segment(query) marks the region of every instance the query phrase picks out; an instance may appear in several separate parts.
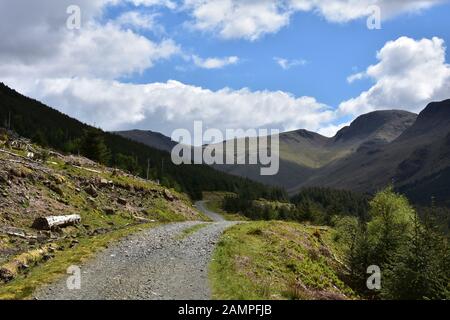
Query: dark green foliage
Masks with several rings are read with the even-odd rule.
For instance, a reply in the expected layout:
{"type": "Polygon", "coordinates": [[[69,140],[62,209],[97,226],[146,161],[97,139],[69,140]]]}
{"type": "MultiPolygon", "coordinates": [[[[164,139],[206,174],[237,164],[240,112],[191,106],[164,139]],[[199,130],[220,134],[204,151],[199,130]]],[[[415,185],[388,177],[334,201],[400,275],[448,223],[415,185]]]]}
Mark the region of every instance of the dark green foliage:
{"type": "Polygon", "coordinates": [[[114,166],[135,174],[139,175],[141,173],[140,171],[141,169],[138,162],[137,158],[130,155],[125,155],[121,153],[118,153],[113,160],[114,166]]]}
{"type": "Polygon", "coordinates": [[[170,154],[124,138],[120,136],[97,129],[82,123],[47,106],[35,100],[26,97],[0,83],[0,123],[4,123],[23,137],[32,139],[36,142],[63,152],[77,154],[85,154],[93,159],[131,172],[146,177],[148,164],[150,160],[149,178],[159,180],[164,186],[171,187],[187,193],[194,199],[200,199],[203,191],[224,191],[239,192],[244,189],[253,190],[258,194],[271,193],[264,185],[245,179],[219,172],[206,165],[185,165],[177,166],[172,163],[170,154]]]}
{"type": "Polygon", "coordinates": [[[434,201],[432,201],[433,203],[431,207],[427,207],[419,206],[416,207],[416,211],[418,212],[420,218],[426,219],[432,219],[439,228],[440,232],[448,235],[450,232],[450,207],[444,207],[440,206],[440,207],[435,206],[434,201]]]}
{"type": "Polygon", "coordinates": [[[303,188],[301,192],[292,198],[291,202],[297,205],[301,210],[305,216],[305,219],[313,222],[317,222],[321,224],[330,224],[333,216],[350,215],[360,217],[365,220],[368,210],[369,197],[358,193],[342,190],[336,190],[328,188],[303,188]]]}
{"type": "Polygon", "coordinates": [[[298,222],[308,221],[317,225],[330,225],[334,216],[351,216],[366,217],[368,209],[368,197],[348,191],[335,190],[326,188],[310,188],[304,189],[297,195],[291,199],[291,205],[281,205],[274,208],[269,205],[262,208],[260,204],[255,204],[254,200],[260,198],[287,203],[287,196],[283,190],[275,188],[265,193],[258,195],[247,190],[235,196],[229,196],[224,199],[223,204],[223,209],[228,212],[233,213],[240,213],[253,220],[272,220],[276,219],[281,220],[300,221],[298,222]]]}
{"type": "Polygon", "coordinates": [[[428,217],[421,223],[417,216],[415,219],[413,232],[405,246],[394,256],[392,264],[385,273],[385,282],[382,291],[382,297],[389,299],[405,299],[409,300],[416,299],[450,299],[450,277],[448,271],[450,267],[450,254],[447,240],[438,232],[433,221],[428,217]]]}
{"type": "Polygon", "coordinates": [[[370,203],[370,215],[368,221],[341,220],[336,223],[337,240],[346,247],[347,262],[350,268],[354,288],[359,292],[369,298],[405,299],[440,299],[449,298],[449,280],[448,272],[450,257],[448,238],[441,234],[431,216],[420,219],[405,197],[394,192],[391,187],[378,193],[370,203]],[[375,265],[380,267],[382,274],[380,291],[367,290],[366,281],[369,275],[365,272],[370,265],[375,265]]]}
{"type": "Polygon", "coordinates": [[[287,220],[291,214],[288,209],[284,208],[281,210],[282,206],[279,208],[272,208],[269,201],[267,205],[256,204],[254,200],[263,199],[288,204],[287,201],[288,197],[286,192],[282,189],[274,187],[275,188],[268,188],[264,190],[259,190],[252,188],[244,188],[236,195],[225,197],[222,204],[222,208],[226,211],[232,213],[239,213],[253,220],[269,220],[282,219],[281,215],[287,220]]]}
{"type": "Polygon", "coordinates": [[[108,164],[111,157],[110,152],[108,148],[105,143],[102,132],[100,130],[92,129],[88,129],[85,133],[81,141],[80,148],[81,153],[86,157],[102,164],[108,164]]]}

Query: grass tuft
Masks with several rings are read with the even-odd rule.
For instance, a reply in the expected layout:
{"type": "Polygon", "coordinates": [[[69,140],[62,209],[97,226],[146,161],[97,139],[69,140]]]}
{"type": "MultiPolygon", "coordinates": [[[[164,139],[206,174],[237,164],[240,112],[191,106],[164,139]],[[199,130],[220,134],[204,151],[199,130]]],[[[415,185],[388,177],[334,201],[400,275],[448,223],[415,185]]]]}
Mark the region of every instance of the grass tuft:
{"type": "Polygon", "coordinates": [[[210,224],[206,223],[201,223],[203,224],[197,224],[193,226],[183,230],[181,234],[179,235],[178,239],[181,240],[195,233],[208,226],[210,224]]]}

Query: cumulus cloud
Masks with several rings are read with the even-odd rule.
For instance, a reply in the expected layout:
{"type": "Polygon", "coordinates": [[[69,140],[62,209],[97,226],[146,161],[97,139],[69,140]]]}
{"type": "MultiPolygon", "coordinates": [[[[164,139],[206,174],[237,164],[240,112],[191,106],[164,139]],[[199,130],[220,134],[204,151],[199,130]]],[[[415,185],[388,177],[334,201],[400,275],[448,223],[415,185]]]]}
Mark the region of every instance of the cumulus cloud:
{"type": "Polygon", "coordinates": [[[402,109],[417,112],[424,108],[428,103],[434,100],[442,100],[448,97],[450,90],[450,65],[445,62],[446,48],[442,39],[438,38],[416,40],[406,37],[402,37],[394,41],[387,42],[377,55],[378,63],[374,65],[369,66],[365,72],[354,75],[349,78],[354,81],[363,77],[367,77],[375,81],[374,85],[368,90],[362,93],[357,97],[341,103],[338,110],[342,113],[357,115],[373,110],[388,109],[402,109]]]}
{"type": "Polygon", "coordinates": [[[94,17],[100,15],[104,6],[111,1],[107,0],[42,0],[38,1],[18,0],[12,1],[4,0],[0,0],[0,43],[0,61],[7,59],[12,59],[21,60],[28,63],[40,59],[48,58],[57,54],[60,44],[64,40],[67,35],[66,23],[68,16],[66,10],[71,5],[76,5],[80,7],[82,11],[82,24],[92,21],[94,17]]]}
{"type": "Polygon", "coordinates": [[[12,59],[0,63],[0,72],[3,77],[15,76],[20,77],[65,77],[69,76],[78,77],[90,77],[115,78],[143,71],[153,66],[154,61],[168,58],[179,52],[178,46],[171,40],[165,40],[159,43],[155,43],[142,36],[129,31],[124,31],[111,24],[100,26],[95,24],[85,28],[79,33],[68,33],[58,47],[57,52],[48,58],[37,59],[31,64],[19,59],[12,59]]]}
{"type": "Polygon", "coordinates": [[[431,7],[444,1],[441,0],[363,0],[290,0],[290,5],[293,10],[306,11],[314,11],[319,13],[329,21],[334,22],[346,22],[369,16],[373,13],[373,6],[380,7],[382,18],[389,18],[396,15],[404,13],[417,12],[431,7]]]}
{"type": "MultiPolygon", "coordinates": [[[[0,73],[3,78],[14,77],[21,78],[32,77],[36,78],[59,77],[98,77],[112,79],[143,71],[153,66],[156,61],[169,58],[175,54],[179,53],[180,49],[174,41],[167,39],[155,42],[130,30],[123,29],[117,22],[101,24],[95,22],[95,18],[100,16],[105,5],[117,0],[60,0],[55,2],[51,0],[31,1],[18,0],[13,2],[7,1],[0,1],[0,73]],[[68,6],[74,4],[80,6],[83,20],[81,30],[70,30],[65,26],[68,15],[66,11],[68,6]]],[[[123,22],[136,18],[143,17],[129,15],[122,18],[123,22]]],[[[142,19],[138,22],[144,23],[142,19]]]]}
{"type": "Polygon", "coordinates": [[[293,67],[301,66],[306,64],[307,62],[306,60],[302,60],[296,59],[291,60],[283,58],[278,57],[274,57],[274,60],[282,69],[287,70],[293,67]]]}
{"type": "Polygon", "coordinates": [[[373,5],[378,6],[381,10],[382,18],[388,18],[403,13],[418,12],[443,2],[443,0],[316,0],[184,0],[184,9],[189,11],[193,19],[191,24],[195,29],[217,33],[221,37],[227,39],[241,38],[254,41],[266,34],[275,33],[289,24],[291,16],[297,12],[302,11],[314,12],[319,14],[329,21],[342,23],[370,16],[373,12],[373,5]]]}
{"type": "Polygon", "coordinates": [[[284,8],[284,1],[266,0],[209,0],[184,0],[184,8],[190,12],[193,18],[192,27],[198,30],[217,32],[220,36],[226,39],[242,38],[254,41],[264,34],[276,32],[289,23],[290,12],[284,8]]]}
{"type": "Polygon", "coordinates": [[[107,130],[137,128],[157,130],[169,135],[174,129],[181,128],[191,129],[194,121],[203,120],[206,127],[213,127],[221,130],[239,128],[243,129],[264,127],[285,130],[304,128],[311,130],[317,130],[334,118],[334,112],[327,106],[310,97],[297,97],[281,91],[252,91],[248,89],[234,90],[227,88],[214,91],[174,81],[141,85],[120,83],[116,81],[93,79],[70,79],[47,79],[38,81],[22,82],[19,89],[52,105],[58,106],[59,110],[90,124],[95,124],[107,130]],[[92,94],[94,92],[102,94],[92,94]]]}
{"type": "Polygon", "coordinates": [[[352,123],[350,122],[344,122],[346,123],[336,124],[338,125],[333,124],[327,125],[320,128],[317,132],[318,133],[324,136],[329,137],[334,137],[338,131],[345,127],[350,125],[352,123]]]}
{"type": "MultiPolygon", "coordinates": [[[[126,27],[127,24],[144,27],[150,24],[149,17],[131,14],[103,24],[96,22],[106,4],[116,4],[122,1],[130,1],[137,5],[153,6],[162,5],[171,8],[178,8],[174,2],[157,0],[42,0],[38,2],[25,0],[8,1],[0,0],[0,80],[25,94],[38,99],[78,119],[111,130],[136,128],[157,130],[170,135],[175,128],[189,128],[194,120],[203,120],[206,127],[233,128],[267,127],[288,130],[303,128],[330,135],[340,128],[338,116],[352,114],[357,115],[371,110],[387,108],[401,108],[417,111],[431,101],[446,98],[450,88],[450,67],[445,61],[445,48],[443,40],[438,38],[417,40],[404,37],[387,43],[377,55],[379,61],[364,72],[349,77],[350,82],[366,77],[374,80],[374,86],[356,98],[341,103],[338,112],[310,97],[296,97],[283,91],[252,91],[248,89],[233,90],[228,88],[216,91],[175,81],[144,84],[121,83],[118,79],[150,68],[158,61],[183,52],[172,39],[153,41],[126,27]],[[82,30],[69,31],[66,27],[66,7],[73,4],[80,5],[83,13],[82,30]]],[[[192,10],[194,27],[204,30],[216,30],[225,38],[239,37],[254,40],[266,33],[275,32],[288,23],[292,10],[319,10],[322,1],[295,1],[282,1],[186,0],[184,10],[192,10]]],[[[188,59],[200,68],[215,69],[238,63],[239,58],[234,56],[205,58],[191,55],[188,59]]],[[[403,2],[391,1],[393,13],[426,8],[417,1],[403,2]]],[[[275,62],[286,69],[304,62],[279,58],[275,62]]],[[[335,1],[336,10],[349,1],[335,1]]]]}
{"type": "MultiPolygon", "coordinates": [[[[124,1],[128,1],[132,3],[136,6],[149,6],[147,7],[156,6],[162,6],[166,7],[170,9],[174,9],[177,8],[177,4],[173,1],[169,0],[126,0],[124,1]]],[[[121,0],[117,0],[115,1],[119,1],[121,0]]]]}
{"type": "Polygon", "coordinates": [[[237,64],[239,60],[239,58],[235,56],[233,56],[222,58],[208,58],[204,59],[195,55],[191,57],[193,61],[196,66],[201,68],[208,69],[220,69],[225,67],[225,66],[237,64]]]}
{"type": "Polygon", "coordinates": [[[157,23],[156,19],[159,15],[155,13],[143,13],[139,11],[129,11],[120,15],[114,22],[121,26],[133,28],[145,30],[151,30],[160,33],[164,33],[164,27],[157,23]]]}

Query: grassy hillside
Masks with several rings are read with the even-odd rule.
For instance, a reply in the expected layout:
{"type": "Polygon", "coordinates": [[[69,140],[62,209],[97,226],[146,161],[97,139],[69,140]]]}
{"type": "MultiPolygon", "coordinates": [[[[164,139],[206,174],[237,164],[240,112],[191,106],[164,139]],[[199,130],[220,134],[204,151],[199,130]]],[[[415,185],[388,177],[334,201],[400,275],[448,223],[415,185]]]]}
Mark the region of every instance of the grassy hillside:
{"type": "Polygon", "coordinates": [[[65,273],[68,266],[82,262],[112,242],[131,233],[167,222],[193,220],[209,220],[194,208],[187,196],[154,183],[115,169],[101,165],[82,157],[61,155],[34,145],[23,139],[14,139],[15,148],[6,148],[4,138],[0,136],[0,299],[27,298],[37,286],[54,280],[65,273]],[[35,218],[79,214],[81,218],[81,224],[50,230],[39,230],[32,227],[35,218]],[[26,157],[30,150],[35,154],[34,158],[26,157]]]}
{"type": "MultiPolygon", "coordinates": [[[[259,166],[229,165],[219,165],[215,167],[223,171],[252,179],[267,184],[285,187],[292,195],[298,192],[303,186],[325,186],[327,182],[326,175],[322,176],[321,172],[335,163],[347,164],[347,158],[356,153],[367,151],[390,143],[397,138],[416,121],[417,115],[405,111],[389,110],[387,111],[376,111],[360,116],[347,127],[343,128],[332,138],[325,137],[319,134],[305,130],[298,130],[279,134],[280,158],[280,170],[275,176],[260,176],[259,171],[259,166]],[[312,178],[315,183],[308,183],[312,178]],[[319,175],[320,179],[314,181],[319,175]]],[[[340,174],[351,176],[352,170],[342,169],[346,171],[340,174]]],[[[256,148],[252,148],[248,153],[253,154],[257,152],[256,148]]],[[[361,187],[367,187],[370,183],[366,181],[361,187]]],[[[350,190],[354,190],[354,186],[344,186],[350,190]]],[[[339,184],[333,187],[340,189],[339,184]]],[[[385,182],[389,182],[389,178],[385,182]]]]}
{"type": "Polygon", "coordinates": [[[210,278],[215,299],[343,299],[349,299],[356,298],[355,293],[345,284],[346,268],[341,262],[340,252],[335,247],[333,242],[330,229],[322,227],[315,227],[293,223],[273,221],[269,222],[252,222],[240,224],[226,231],[216,249],[210,269],[210,278]]]}
{"type": "Polygon", "coordinates": [[[31,139],[39,144],[48,146],[62,152],[76,154],[80,153],[93,159],[86,145],[92,147],[92,141],[85,141],[94,134],[95,143],[105,145],[100,149],[102,153],[102,159],[107,165],[123,169],[146,178],[148,165],[150,165],[148,171],[150,178],[159,180],[164,185],[185,192],[195,199],[200,198],[202,191],[234,191],[244,188],[250,188],[262,193],[268,188],[260,184],[245,179],[219,172],[208,166],[200,165],[187,165],[177,166],[172,163],[170,154],[164,151],[158,150],[115,134],[110,133],[99,130],[61,113],[35,100],[28,98],[0,83],[0,124],[10,128],[24,137],[31,139]]]}
{"type": "Polygon", "coordinates": [[[216,251],[211,270],[211,278],[214,286],[216,297],[228,299],[340,299],[353,298],[355,294],[366,299],[420,300],[425,299],[448,299],[450,292],[448,271],[450,260],[450,248],[447,235],[442,233],[436,219],[439,213],[433,208],[420,217],[406,198],[389,187],[377,193],[367,204],[366,213],[362,215],[353,214],[337,215],[336,208],[345,208],[347,195],[323,190],[312,190],[308,195],[321,203],[330,214],[336,213],[332,220],[332,228],[312,226],[309,219],[302,224],[274,221],[245,223],[233,228],[226,232],[216,251]],[[377,291],[367,286],[368,275],[367,268],[371,265],[379,266],[382,273],[382,286],[377,291]]]}

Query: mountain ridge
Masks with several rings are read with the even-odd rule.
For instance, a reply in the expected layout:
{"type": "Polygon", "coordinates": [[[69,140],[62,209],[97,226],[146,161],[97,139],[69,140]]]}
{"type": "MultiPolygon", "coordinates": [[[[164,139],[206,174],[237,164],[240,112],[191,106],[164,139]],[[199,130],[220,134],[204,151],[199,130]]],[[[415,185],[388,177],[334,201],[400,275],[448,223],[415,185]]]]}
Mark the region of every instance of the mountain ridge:
{"type": "MultiPolygon", "coordinates": [[[[267,184],[286,188],[290,194],[294,194],[304,187],[329,187],[367,193],[372,193],[385,186],[391,184],[408,194],[414,194],[416,199],[430,198],[434,190],[434,185],[445,185],[448,179],[446,172],[450,165],[450,100],[430,103],[418,114],[402,110],[389,110],[375,111],[359,116],[348,126],[338,131],[334,137],[326,137],[314,132],[303,129],[280,133],[280,172],[275,176],[259,176],[259,166],[215,165],[214,167],[229,174],[241,176],[267,184]],[[419,187],[421,181],[426,181],[429,191],[419,198],[416,191],[419,187]]],[[[438,200],[450,204],[450,198],[444,195],[447,189],[441,187],[436,192],[440,195],[438,200]]]]}
{"type": "Polygon", "coordinates": [[[133,130],[122,131],[118,131],[112,132],[123,137],[129,139],[139,142],[151,147],[164,151],[171,152],[172,148],[177,144],[168,137],[161,133],[148,130],[141,130],[135,129],[133,130]]]}

